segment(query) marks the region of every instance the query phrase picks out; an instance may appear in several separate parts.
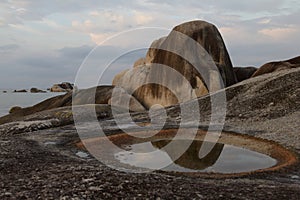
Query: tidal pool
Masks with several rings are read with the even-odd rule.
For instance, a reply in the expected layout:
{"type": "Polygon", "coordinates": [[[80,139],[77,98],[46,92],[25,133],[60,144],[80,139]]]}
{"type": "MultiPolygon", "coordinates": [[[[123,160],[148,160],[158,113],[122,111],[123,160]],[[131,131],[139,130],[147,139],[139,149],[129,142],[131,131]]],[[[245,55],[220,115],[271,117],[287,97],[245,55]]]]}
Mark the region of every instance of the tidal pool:
{"type": "Polygon", "coordinates": [[[141,172],[162,171],[184,173],[189,173],[193,175],[208,176],[214,177],[217,176],[236,176],[251,173],[255,173],[269,171],[274,171],[297,163],[297,158],[293,152],[274,142],[246,135],[222,132],[220,136],[215,132],[208,132],[204,130],[197,130],[196,135],[191,136],[191,129],[181,129],[180,132],[176,129],[169,129],[167,130],[162,130],[155,134],[152,130],[148,131],[115,134],[107,137],[92,137],[83,139],[84,146],[90,153],[94,157],[106,165],[115,169],[127,172],[141,172]],[[218,140],[210,140],[215,138],[216,135],[218,140]]]}
{"type": "Polygon", "coordinates": [[[156,169],[158,163],[164,165],[171,164],[161,170],[165,171],[188,172],[202,172],[225,173],[237,173],[253,171],[271,167],[277,164],[277,161],[273,158],[267,155],[244,148],[220,143],[216,143],[210,152],[203,157],[200,154],[200,150],[205,142],[197,140],[192,141],[180,140],[175,141],[167,140],[158,140],[123,146],[126,150],[118,152],[113,156],[121,163],[137,167],[152,169],[156,169]],[[181,148],[181,146],[185,146],[185,144],[190,144],[186,150],[181,156],[177,154],[177,150],[181,148]],[[156,152],[155,154],[148,152],[156,152]]]}

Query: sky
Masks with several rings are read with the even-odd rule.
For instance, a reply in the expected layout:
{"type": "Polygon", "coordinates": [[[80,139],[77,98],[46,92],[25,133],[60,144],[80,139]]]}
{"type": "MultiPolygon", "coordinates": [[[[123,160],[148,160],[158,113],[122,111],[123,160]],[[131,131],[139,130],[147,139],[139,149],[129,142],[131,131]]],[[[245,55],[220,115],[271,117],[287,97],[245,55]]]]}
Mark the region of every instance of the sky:
{"type": "MultiPolygon", "coordinates": [[[[113,0],[109,1],[93,0],[1,0],[0,5],[0,88],[28,88],[33,87],[48,88],[53,84],[65,81],[74,82],[77,73],[86,57],[97,45],[101,44],[101,56],[93,58],[100,71],[104,69],[106,63],[100,59],[106,57],[114,57],[119,53],[137,46],[132,44],[143,41],[143,49],[150,45],[152,40],[157,39],[165,34],[175,26],[184,22],[198,19],[207,21],[216,25],[221,33],[225,42],[234,66],[254,66],[258,67],[269,61],[288,59],[299,55],[300,20],[300,4],[298,0],[254,0],[250,1],[232,0],[189,0],[185,1],[171,0],[162,1],[154,0],[113,0]],[[106,42],[113,36],[127,31],[132,36],[130,40],[118,40],[112,43],[106,42]],[[150,34],[151,30],[147,31],[148,27],[158,27],[160,31],[150,34]],[[134,29],[144,29],[138,34],[134,34],[134,29]]],[[[119,67],[106,74],[107,84],[119,70],[130,68],[135,59],[144,55],[145,49],[129,55],[119,63],[119,67]]]]}

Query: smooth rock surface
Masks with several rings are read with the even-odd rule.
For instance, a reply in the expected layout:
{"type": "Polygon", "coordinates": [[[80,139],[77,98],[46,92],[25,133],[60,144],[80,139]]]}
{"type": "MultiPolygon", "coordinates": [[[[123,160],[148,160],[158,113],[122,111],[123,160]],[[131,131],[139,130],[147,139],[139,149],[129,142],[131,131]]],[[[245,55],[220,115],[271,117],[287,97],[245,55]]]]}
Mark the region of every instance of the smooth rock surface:
{"type": "Polygon", "coordinates": [[[222,80],[225,86],[229,86],[237,82],[228,53],[222,38],[217,28],[212,24],[202,21],[192,21],[176,26],[169,35],[153,42],[146,55],[146,59],[141,59],[137,61],[134,68],[127,71],[122,72],[115,77],[112,84],[122,87],[130,93],[133,92],[133,96],[148,109],[153,105],[159,104],[165,107],[186,101],[196,97],[205,95],[209,92],[213,92],[222,88],[222,80]],[[173,70],[180,73],[181,77],[174,78],[174,75],[169,72],[173,70]],[[194,46],[196,43],[202,47],[200,51],[196,51],[194,46]],[[179,92],[185,92],[184,99],[178,98],[179,92]],[[176,51],[186,58],[190,58],[190,60],[186,60],[174,53],[176,51]],[[145,84],[148,82],[154,82],[157,84],[145,84]],[[192,59],[194,66],[190,65],[192,59]],[[209,66],[215,65],[214,69],[209,66]],[[171,84],[173,88],[168,88],[171,84]],[[209,52],[205,55],[204,51],[209,52]],[[211,58],[207,57],[209,53],[211,58]],[[169,68],[163,67],[168,66],[169,68]]]}

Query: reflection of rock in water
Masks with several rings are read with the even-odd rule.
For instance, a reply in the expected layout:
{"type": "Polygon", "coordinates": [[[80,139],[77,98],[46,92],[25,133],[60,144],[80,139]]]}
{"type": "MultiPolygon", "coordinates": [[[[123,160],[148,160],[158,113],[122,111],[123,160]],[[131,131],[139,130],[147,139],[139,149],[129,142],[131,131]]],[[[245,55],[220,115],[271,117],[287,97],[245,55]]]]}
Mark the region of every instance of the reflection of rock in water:
{"type": "Polygon", "coordinates": [[[223,149],[224,145],[224,144],[219,143],[215,144],[215,145],[211,151],[204,157],[200,159],[199,156],[200,149],[204,142],[203,141],[195,140],[193,142],[185,140],[162,140],[158,141],[155,141],[151,142],[154,147],[160,149],[164,151],[168,154],[175,164],[182,166],[182,167],[197,170],[203,170],[215,164],[219,157],[223,149]],[[188,146],[189,146],[187,150],[185,151],[183,150],[188,146]],[[186,152],[182,154],[181,152],[182,152],[186,152]]]}

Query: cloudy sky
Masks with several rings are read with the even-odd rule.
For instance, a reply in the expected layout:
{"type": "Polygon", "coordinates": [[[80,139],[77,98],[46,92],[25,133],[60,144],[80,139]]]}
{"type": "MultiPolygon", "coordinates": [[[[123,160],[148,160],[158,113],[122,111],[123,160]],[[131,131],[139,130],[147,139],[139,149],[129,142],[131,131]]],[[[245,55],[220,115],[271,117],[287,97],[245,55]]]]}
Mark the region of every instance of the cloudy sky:
{"type": "MultiPolygon", "coordinates": [[[[160,0],[113,0],[109,1],[91,0],[1,0],[0,5],[0,88],[26,88],[34,86],[43,88],[51,86],[53,83],[65,81],[74,82],[77,71],[84,59],[94,47],[114,35],[126,31],[138,28],[153,27],[159,27],[165,29],[169,29],[183,22],[198,19],[205,20],[215,24],[219,29],[225,41],[234,66],[259,66],[268,61],[284,59],[299,55],[300,20],[300,4],[298,0],[254,0],[250,1],[232,0],[189,0],[185,1],[169,0],[164,1],[160,0]]],[[[102,56],[116,55],[122,48],[128,48],[132,43],[125,40],[120,40],[117,45],[108,43],[101,48],[102,56]]],[[[149,41],[161,36],[157,33],[150,36],[139,34],[135,35],[136,41],[145,40],[148,46],[149,41]]],[[[131,59],[123,59],[123,68],[130,68],[131,59]]],[[[99,59],[97,63],[100,72],[105,63],[99,59]]],[[[134,56],[141,56],[141,52],[134,56]]]]}

